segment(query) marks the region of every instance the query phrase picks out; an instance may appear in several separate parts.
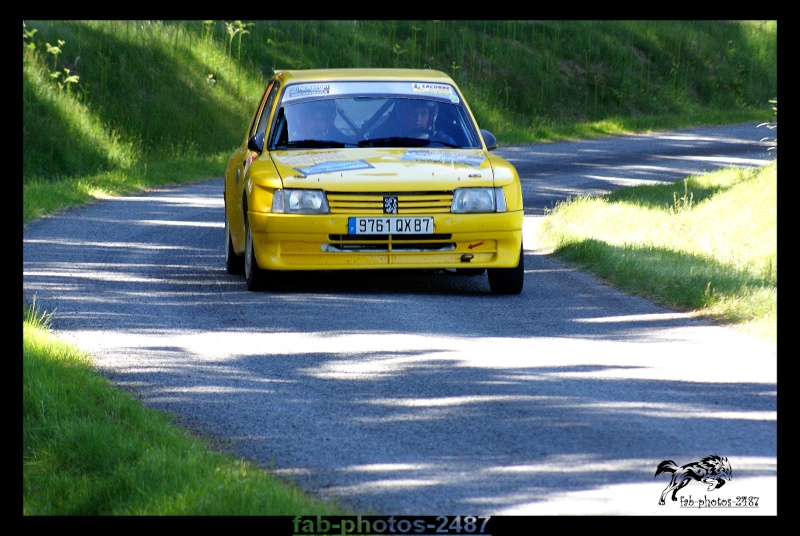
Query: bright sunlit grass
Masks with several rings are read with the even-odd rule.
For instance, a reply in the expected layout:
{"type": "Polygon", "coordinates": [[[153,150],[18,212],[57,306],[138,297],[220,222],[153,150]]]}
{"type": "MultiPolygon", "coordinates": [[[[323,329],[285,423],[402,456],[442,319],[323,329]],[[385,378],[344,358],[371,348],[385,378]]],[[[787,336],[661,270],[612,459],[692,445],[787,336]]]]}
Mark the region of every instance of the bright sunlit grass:
{"type": "Polygon", "coordinates": [[[598,274],[625,290],[653,297],[672,307],[695,311],[699,314],[726,323],[730,323],[764,337],[775,338],[777,334],[777,161],[761,169],[729,169],[687,179],[682,183],[628,188],[599,198],[577,198],[557,205],[542,226],[542,244],[557,256],[598,274]]]}

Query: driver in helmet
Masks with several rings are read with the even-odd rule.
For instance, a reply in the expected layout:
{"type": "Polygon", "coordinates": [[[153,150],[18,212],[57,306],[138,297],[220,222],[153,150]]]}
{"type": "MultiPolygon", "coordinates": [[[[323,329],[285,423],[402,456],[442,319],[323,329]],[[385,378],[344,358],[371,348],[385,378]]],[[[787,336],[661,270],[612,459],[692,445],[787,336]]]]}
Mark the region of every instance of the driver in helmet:
{"type": "Polygon", "coordinates": [[[433,124],[435,113],[435,103],[428,101],[413,99],[402,99],[396,106],[397,111],[401,120],[402,136],[421,138],[430,138],[433,133],[433,124]]]}
{"type": "Polygon", "coordinates": [[[402,130],[402,136],[429,140],[434,144],[440,144],[451,147],[457,147],[455,140],[447,133],[436,128],[436,120],[439,108],[435,102],[416,99],[405,99],[397,103],[396,108],[401,118],[402,130]]]}

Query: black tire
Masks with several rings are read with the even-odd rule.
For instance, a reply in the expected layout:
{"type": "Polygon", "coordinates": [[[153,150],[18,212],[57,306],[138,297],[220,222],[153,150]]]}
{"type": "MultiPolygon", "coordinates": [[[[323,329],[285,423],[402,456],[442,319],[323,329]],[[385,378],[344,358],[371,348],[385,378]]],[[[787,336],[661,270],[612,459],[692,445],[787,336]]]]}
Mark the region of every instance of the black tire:
{"type": "Polygon", "coordinates": [[[249,223],[245,223],[245,230],[246,238],[245,242],[244,269],[246,281],[246,288],[251,291],[258,291],[263,289],[266,276],[264,272],[258,265],[255,255],[251,231],[249,223]]]}
{"type": "Polygon", "coordinates": [[[524,252],[521,245],[520,252],[519,261],[516,267],[510,268],[492,268],[488,269],[488,279],[490,288],[492,293],[498,295],[505,295],[520,294],[523,288],[524,280],[524,252]]]}
{"type": "Polygon", "coordinates": [[[227,273],[235,275],[242,275],[244,272],[244,255],[237,255],[234,251],[230,234],[230,225],[226,211],[225,221],[226,253],[225,260],[227,273]]]}
{"type": "Polygon", "coordinates": [[[487,270],[483,268],[457,268],[456,271],[457,274],[467,276],[474,276],[483,275],[487,270]]]}

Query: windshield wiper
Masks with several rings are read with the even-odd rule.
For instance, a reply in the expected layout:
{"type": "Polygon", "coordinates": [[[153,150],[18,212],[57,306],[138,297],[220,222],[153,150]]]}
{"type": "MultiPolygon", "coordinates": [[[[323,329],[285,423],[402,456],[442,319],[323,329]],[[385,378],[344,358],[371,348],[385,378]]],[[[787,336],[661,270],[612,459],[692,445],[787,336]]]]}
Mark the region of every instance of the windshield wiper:
{"type": "Polygon", "coordinates": [[[434,137],[434,138],[430,140],[431,144],[439,144],[445,146],[449,148],[461,148],[463,147],[459,144],[455,143],[451,143],[447,141],[440,139],[434,137]]]}
{"type": "Polygon", "coordinates": [[[295,140],[281,145],[280,148],[343,148],[349,146],[354,147],[354,144],[341,142],[340,141],[330,140],[304,139],[306,140],[295,140]]]}
{"type": "Polygon", "coordinates": [[[431,140],[422,138],[392,136],[394,137],[384,137],[358,141],[358,147],[425,147],[430,145],[431,140]]]}

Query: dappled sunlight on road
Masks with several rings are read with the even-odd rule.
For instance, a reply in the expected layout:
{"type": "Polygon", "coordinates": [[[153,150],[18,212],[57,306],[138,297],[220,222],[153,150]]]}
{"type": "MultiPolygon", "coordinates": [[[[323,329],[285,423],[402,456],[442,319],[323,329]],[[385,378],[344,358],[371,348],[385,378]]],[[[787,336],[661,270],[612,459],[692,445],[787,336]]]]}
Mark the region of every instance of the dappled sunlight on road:
{"type": "MultiPolygon", "coordinates": [[[[552,261],[536,244],[543,212],[561,196],[612,189],[631,181],[676,180],[704,167],[718,167],[735,158],[747,166],[749,155],[719,155],[715,149],[677,158],[684,143],[714,144],[689,132],[657,140],[667,146],[654,149],[646,137],[497,149],[519,162],[527,213],[524,219],[525,287],[521,296],[492,296],[486,277],[446,272],[339,273],[321,272],[294,274],[278,292],[247,292],[243,278],[225,271],[222,179],[124,198],[115,198],[30,224],[24,232],[23,298],[51,312],[55,335],[89,353],[98,370],[149,407],[174,414],[179,422],[232,454],[254,461],[319,496],[343,500],[350,507],[391,514],[696,515],[774,514],[777,502],[777,346],[618,291],[591,276],[552,261]],[[657,505],[668,478],[654,475],[658,463],[668,458],[684,464],[713,453],[730,458],[734,479],[716,496],[760,495],[761,509],[682,509],[673,504],[657,505]]],[[[683,490],[695,496],[710,494],[706,486],[693,482],[683,490]]]]}

